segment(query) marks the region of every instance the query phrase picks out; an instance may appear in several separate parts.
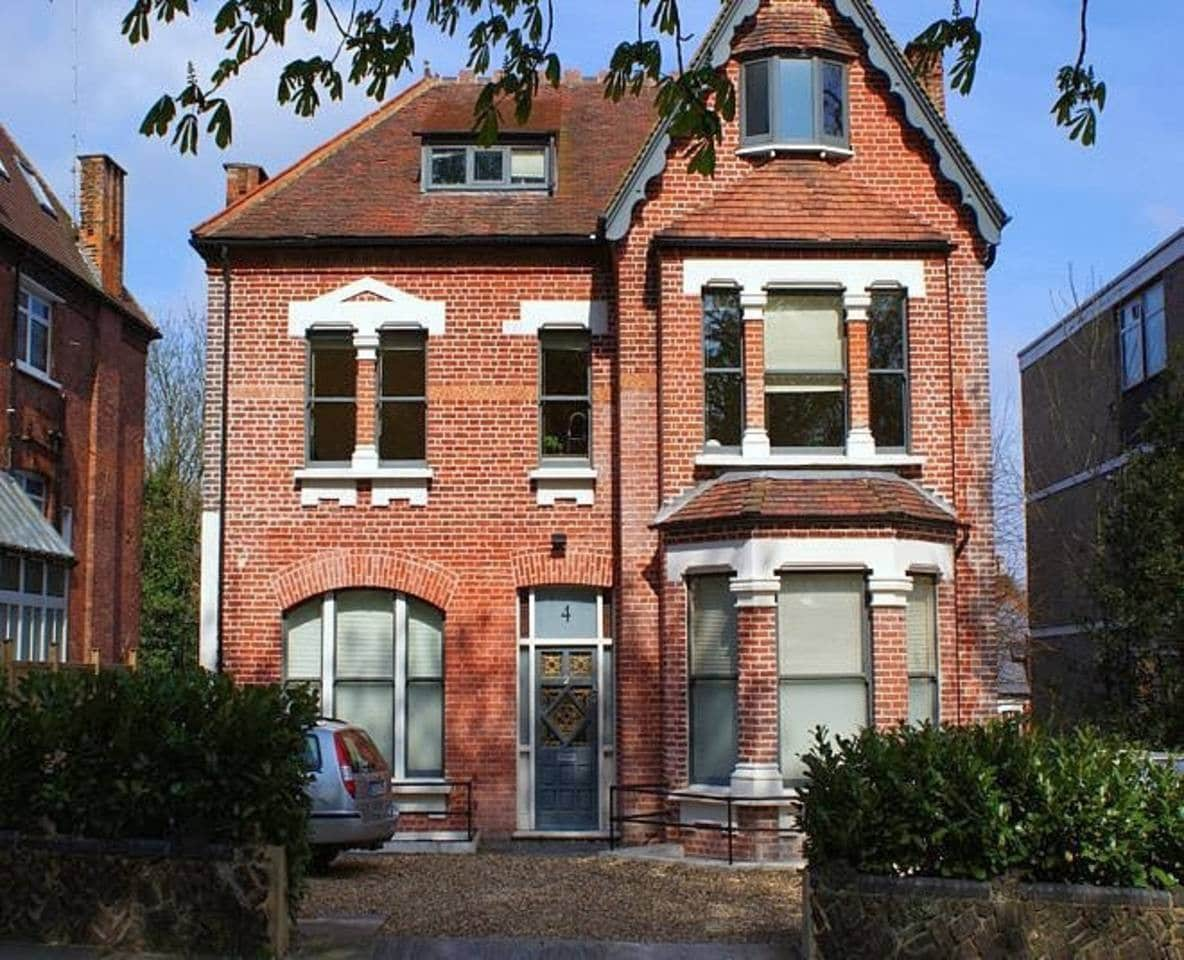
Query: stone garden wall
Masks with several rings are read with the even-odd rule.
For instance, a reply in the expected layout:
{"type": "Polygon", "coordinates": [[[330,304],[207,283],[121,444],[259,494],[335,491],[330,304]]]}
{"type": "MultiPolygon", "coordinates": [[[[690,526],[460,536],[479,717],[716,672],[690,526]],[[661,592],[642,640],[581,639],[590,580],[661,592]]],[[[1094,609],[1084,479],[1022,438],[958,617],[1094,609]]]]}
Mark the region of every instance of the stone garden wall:
{"type": "Polygon", "coordinates": [[[155,841],[108,841],[28,837],[0,831],[0,940],[83,944],[130,952],[175,952],[235,956],[286,955],[290,938],[285,853],[281,847],[235,849],[227,846],[186,849],[155,841]]]}
{"type": "Polygon", "coordinates": [[[906,960],[949,957],[971,960],[1001,957],[1094,960],[1122,957],[1155,959],[1184,957],[1184,893],[1051,884],[985,883],[924,878],[894,878],[810,871],[805,886],[804,932],[806,957],[822,960],[906,960]]]}

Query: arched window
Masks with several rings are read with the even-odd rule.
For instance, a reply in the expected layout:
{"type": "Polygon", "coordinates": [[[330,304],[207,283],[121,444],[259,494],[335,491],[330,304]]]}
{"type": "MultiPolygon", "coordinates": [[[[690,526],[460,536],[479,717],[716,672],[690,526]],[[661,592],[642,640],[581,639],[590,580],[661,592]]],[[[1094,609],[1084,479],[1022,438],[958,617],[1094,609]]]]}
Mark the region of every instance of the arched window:
{"type": "Polygon", "coordinates": [[[358,724],[367,730],[390,762],[395,779],[432,779],[444,777],[443,722],[443,614],[435,607],[405,594],[373,589],[348,589],[317,596],[288,611],[284,618],[284,681],[306,683],[318,690],[323,714],[358,724]]]}

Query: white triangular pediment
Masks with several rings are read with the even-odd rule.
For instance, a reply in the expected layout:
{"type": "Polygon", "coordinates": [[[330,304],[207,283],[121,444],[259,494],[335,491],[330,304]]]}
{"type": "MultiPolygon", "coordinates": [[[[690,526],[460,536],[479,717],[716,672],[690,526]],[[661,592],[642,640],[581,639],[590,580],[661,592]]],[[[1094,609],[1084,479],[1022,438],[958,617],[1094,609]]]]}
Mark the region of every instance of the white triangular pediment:
{"type": "Polygon", "coordinates": [[[383,329],[420,328],[432,335],[444,333],[446,309],[445,302],[422,299],[372,277],[363,277],[311,300],[289,302],[289,336],[304,338],[314,329],[352,330],[358,336],[373,338],[383,329]]]}

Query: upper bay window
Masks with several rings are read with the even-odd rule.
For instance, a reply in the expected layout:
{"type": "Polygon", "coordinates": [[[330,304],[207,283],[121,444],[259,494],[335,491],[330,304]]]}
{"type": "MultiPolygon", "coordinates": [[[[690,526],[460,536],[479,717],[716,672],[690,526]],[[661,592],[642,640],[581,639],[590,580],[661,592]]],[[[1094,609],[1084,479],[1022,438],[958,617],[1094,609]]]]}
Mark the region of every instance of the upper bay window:
{"type": "Polygon", "coordinates": [[[846,380],[842,298],[838,292],[780,292],[770,290],[764,316],[765,399],[766,427],[773,450],[824,449],[841,452],[845,441],[846,423],[846,380]]]}
{"type": "Polygon", "coordinates": [[[401,331],[382,335],[379,354],[378,437],[379,459],[385,463],[426,462],[426,347],[424,334],[419,331],[401,331]]]}
{"type": "Polygon", "coordinates": [[[586,462],[590,460],[591,396],[590,341],[588,332],[577,330],[543,330],[540,334],[541,369],[540,376],[540,456],[545,461],[567,461],[586,462]]]}
{"type": "Polygon", "coordinates": [[[847,70],[844,64],[819,58],[774,57],[744,63],[742,77],[742,146],[747,147],[815,146],[847,149],[849,145],[847,70]]]}
{"type": "Polygon", "coordinates": [[[744,416],[744,384],[741,304],[739,289],[708,289],[703,295],[703,330],[705,441],[712,446],[738,448],[741,444],[744,416]]]}
{"type": "Polygon", "coordinates": [[[1121,344],[1123,389],[1131,388],[1165,369],[1167,365],[1164,288],[1160,282],[1147,288],[1124,303],[1118,310],[1121,344]]]}
{"type": "Polygon", "coordinates": [[[424,147],[424,189],[429,190],[546,190],[551,184],[551,148],[544,144],[498,145],[482,147],[467,143],[424,147]]]}
{"type": "Polygon", "coordinates": [[[43,298],[22,287],[18,294],[17,315],[17,341],[16,354],[18,363],[49,377],[52,318],[51,304],[43,298]]]}
{"type": "Polygon", "coordinates": [[[909,444],[909,381],[907,365],[907,338],[906,295],[903,289],[873,290],[868,316],[868,359],[870,427],[878,450],[905,452],[909,444]]]}
{"type": "Polygon", "coordinates": [[[344,466],[350,463],[356,443],[357,371],[356,353],[350,335],[313,333],[308,340],[308,371],[306,405],[306,456],[309,464],[344,466]]]}

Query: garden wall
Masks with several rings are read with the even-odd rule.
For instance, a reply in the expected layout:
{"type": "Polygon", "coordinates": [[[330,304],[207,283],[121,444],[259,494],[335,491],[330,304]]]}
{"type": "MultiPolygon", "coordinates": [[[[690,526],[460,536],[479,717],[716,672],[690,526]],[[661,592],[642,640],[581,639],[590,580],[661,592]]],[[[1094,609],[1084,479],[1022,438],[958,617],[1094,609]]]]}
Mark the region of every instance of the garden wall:
{"type": "Polygon", "coordinates": [[[1174,958],[1184,955],[1184,890],[1170,892],[1056,884],[1020,884],[1006,881],[980,882],[923,878],[897,878],[811,871],[807,874],[803,930],[807,958],[846,960],[901,960],[953,956],[968,960],[993,957],[1097,960],[1114,957],[1174,958]]]}
{"type": "Polygon", "coordinates": [[[165,842],[35,838],[9,832],[0,833],[0,939],[81,944],[132,952],[177,952],[231,956],[286,955],[290,938],[285,853],[282,847],[233,848],[228,846],[179,847],[165,842]]]}

